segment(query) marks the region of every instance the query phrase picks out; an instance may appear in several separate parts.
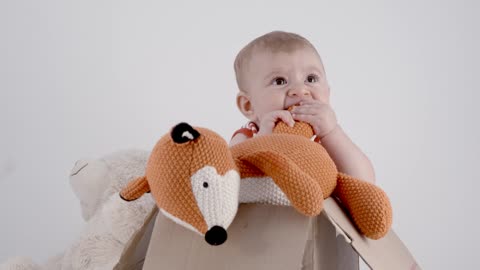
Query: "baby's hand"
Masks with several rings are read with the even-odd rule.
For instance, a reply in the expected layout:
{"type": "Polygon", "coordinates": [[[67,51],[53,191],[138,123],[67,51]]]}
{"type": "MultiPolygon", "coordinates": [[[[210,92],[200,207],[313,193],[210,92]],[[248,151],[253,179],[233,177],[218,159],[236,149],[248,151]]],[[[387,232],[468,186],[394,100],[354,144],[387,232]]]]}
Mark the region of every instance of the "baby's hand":
{"type": "Polygon", "coordinates": [[[310,124],[313,128],[316,135],[321,139],[335,129],[337,125],[337,121],[335,113],[331,107],[327,104],[317,100],[309,100],[300,102],[300,106],[295,106],[291,112],[293,119],[305,122],[310,124]]]}
{"type": "Polygon", "coordinates": [[[290,112],[286,110],[276,110],[278,111],[273,111],[266,114],[260,119],[259,130],[257,134],[258,135],[264,135],[271,134],[275,125],[275,123],[279,120],[283,121],[284,122],[292,128],[295,122],[290,112]]]}

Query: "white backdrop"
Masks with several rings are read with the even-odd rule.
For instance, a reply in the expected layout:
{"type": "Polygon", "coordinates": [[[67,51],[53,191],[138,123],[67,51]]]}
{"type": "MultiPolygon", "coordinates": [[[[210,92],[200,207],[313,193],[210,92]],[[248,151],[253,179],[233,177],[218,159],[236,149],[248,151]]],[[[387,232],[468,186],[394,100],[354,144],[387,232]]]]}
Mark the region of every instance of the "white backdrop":
{"type": "Polygon", "coordinates": [[[332,103],[340,123],[349,135],[371,159],[376,170],[377,182],[390,196],[394,210],[394,228],[424,269],[480,269],[480,262],[476,257],[479,221],[479,204],[473,199],[480,187],[479,153],[479,82],[474,76],[479,74],[479,3],[474,1],[313,1],[238,1],[234,3],[196,1],[199,3],[149,1],[55,1],[0,0],[0,206],[0,262],[16,255],[27,255],[40,262],[65,249],[75,238],[84,224],[78,203],[68,183],[68,174],[76,160],[83,157],[99,157],[116,150],[131,148],[149,149],[173,125],[181,121],[211,128],[226,138],[245,121],[235,106],[236,88],[232,65],[236,53],[250,40],[273,29],[297,32],[310,39],[322,55],[332,87],[332,103]]]}

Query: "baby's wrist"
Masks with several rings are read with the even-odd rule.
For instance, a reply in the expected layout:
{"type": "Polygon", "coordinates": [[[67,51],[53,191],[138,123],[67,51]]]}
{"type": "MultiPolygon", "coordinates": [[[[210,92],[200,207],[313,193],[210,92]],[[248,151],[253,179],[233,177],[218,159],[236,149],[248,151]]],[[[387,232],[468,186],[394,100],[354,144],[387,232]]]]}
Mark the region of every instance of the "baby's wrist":
{"type": "Polygon", "coordinates": [[[337,130],[341,127],[339,126],[337,122],[330,130],[321,134],[317,134],[317,137],[321,140],[322,140],[331,135],[337,130]]]}

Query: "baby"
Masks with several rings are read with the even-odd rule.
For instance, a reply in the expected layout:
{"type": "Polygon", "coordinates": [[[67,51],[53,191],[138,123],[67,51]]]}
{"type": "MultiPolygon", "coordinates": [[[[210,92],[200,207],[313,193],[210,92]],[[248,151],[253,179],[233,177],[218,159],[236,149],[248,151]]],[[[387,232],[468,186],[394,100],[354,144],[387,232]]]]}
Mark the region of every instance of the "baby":
{"type": "Polygon", "coordinates": [[[330,91],[325,72],[320,56],[312,44],[307,40],[297,34],[279,31],[273,31],[257,38],[245,46],[238,54],[234,62],[234,66],[239,92],[237,96],[237,105],[242,114],[251,121],[233,134],[230,145],[234,145],[252,137],[271,134],[276,121],[282,121],[292,127],[295,120],[309,123],[313,127],[315,134],[315,141],[322,144],[333,160],[339,171],[369,182],[375,183],[374,170],[368,158],[350,139],[337,122],[336,116],[329,102],[330,91]],[[286,109],[295,105],[291,111],[286,109]]]}

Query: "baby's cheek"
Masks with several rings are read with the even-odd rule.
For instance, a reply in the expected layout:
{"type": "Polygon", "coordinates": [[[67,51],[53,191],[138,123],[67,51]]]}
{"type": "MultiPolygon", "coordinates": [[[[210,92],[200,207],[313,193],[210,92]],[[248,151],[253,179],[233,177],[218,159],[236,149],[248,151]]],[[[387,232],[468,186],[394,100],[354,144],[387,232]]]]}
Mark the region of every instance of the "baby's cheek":
{"type": "Polygon", "coordinates": [[[324,90],[314,94],[313,96],[314,100],[317,100],[321,102],[322,103],[326,104],[330,104],[329,95],[329,90],[324,90]]]}

